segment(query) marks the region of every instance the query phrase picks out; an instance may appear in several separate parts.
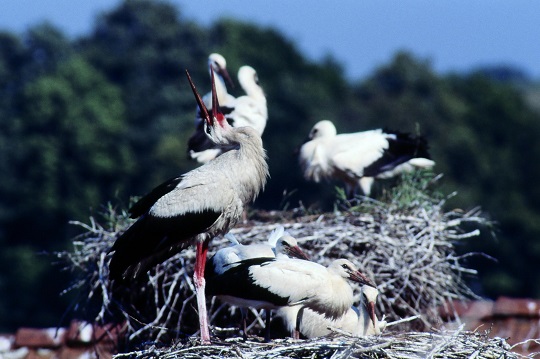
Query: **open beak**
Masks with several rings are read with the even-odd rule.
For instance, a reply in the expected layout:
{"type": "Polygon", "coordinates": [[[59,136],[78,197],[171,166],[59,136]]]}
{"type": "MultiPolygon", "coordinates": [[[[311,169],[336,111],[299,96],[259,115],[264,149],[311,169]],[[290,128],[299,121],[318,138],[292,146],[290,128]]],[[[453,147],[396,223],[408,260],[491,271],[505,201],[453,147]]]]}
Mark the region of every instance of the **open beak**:
{"type": "Polygon", "coordinates": [[[211,66],[211,78],[212,106],[212,114],[213,118],[217,119],[218,118],[219,108],[219,103],[217,95],[217,93],[215,85],[215,77],[213,68],[211,66]]]}
{"type": "Polygon", "coordinates": [[[287,254],[291,257],[305,260],[309,260],[310,258],[303,252],[299,246],[293,246],[295,247],[290,247],[287,254]]]}
{"type": "MultiPolygon", "coordinates": [[[[212,119],[209,114],[208,110],[204,104],[204,103],[193,82],[189,73],[187,69],[186,70],[186,74],[191,87],[196,99],[199,108],[202,115],[203,116],[205,121],[208,126],[212,126],[212,119]]],[[[214,90],[213,89],[213,93],[216,91],[214,90]]],[[[215,85],[213,88],[214,89],[215,85]]]]}

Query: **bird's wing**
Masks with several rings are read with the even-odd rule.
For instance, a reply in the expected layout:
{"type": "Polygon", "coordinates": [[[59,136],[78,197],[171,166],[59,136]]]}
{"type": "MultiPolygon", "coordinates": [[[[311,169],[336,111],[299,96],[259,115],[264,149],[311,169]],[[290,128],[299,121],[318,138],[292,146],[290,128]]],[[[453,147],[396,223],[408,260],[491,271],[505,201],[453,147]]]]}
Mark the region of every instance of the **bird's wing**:
{"type": "Polygon", "coordinates": [[[179,217],[160,218],[146,214],[142,216],[122,234],[117,238],[110,251],[114,251],[109,267],[111,280],[135,279],[156,265],[171,257],[190,244],[193,238],[213,225],[222,214],[207,210],[196,213],[185,213],[179,217]]]}
{"type": "Polygon", "coordinates": [[[206,291],[208,295],[215,295],[230,296],[250,300],[254,300],[272,303],[279,306],[287,305],[289,301],[289,297],[280,296],[257,284],[253,277],[250,274],[250,270],[253,266],[257,267],[275,261],[275,258],[254,258],[232,263],[231,263],[225,271],[218,275],[206,277],[206,291]]]}
{"type": "Polygon", "coordinates": [[[166,194],[175,189],[182,180],[181,176],[170,179],[155,188],[149,193],[137,201],[129,210],[130,218],[137,218],[148,212],[153,205],[162,197],[166,194]]]}
{"type": "Polygon", "coordinates": [[[325,267],[309,261],[294,259],[282,259],[256,266],[251,266],[249,272],[254,284],[280,297],[288,298],[288,305],[293,305],[309,299],[317,295],[321,285],[324,285],[327,272],[325,267]]]}
{"type": "Polygon", "coordinates": [[[338,135],[328,146],[327,150],[333,166],[339,170],[348,173],[353,173],[357,176],[361,177],[365,168],[382,156],[385,149],[388,148],[388,141],[384,135],[380,130],[374,130],[357,133],[338,135]]]}
{"type": "Polygon", "coordinates": [[[226,114],[226,118],[232,126],[237,127],[249,126],[255,129],[260,136],[264,131],[268,116],[266,101],[258,101],[247,96],[243,96],[236,99],[234,103],[234,109],[230,114],[226,114]]]}

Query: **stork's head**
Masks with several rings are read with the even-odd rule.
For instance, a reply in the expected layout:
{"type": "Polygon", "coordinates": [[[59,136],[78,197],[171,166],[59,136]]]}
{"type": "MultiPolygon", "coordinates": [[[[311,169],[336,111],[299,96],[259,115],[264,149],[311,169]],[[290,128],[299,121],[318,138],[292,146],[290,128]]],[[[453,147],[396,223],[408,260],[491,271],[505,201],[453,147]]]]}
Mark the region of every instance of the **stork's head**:
{"type": "Polygon", "coordinates": [[[317,139],[318,138],[331,137],[336,136],[337,132],[335,125],[330,121],[328,120],[322,120],[315,124],[311,130],[309,136],[309,140],[317,139]]]}
{"type": "Polygon", "coordinates": [[[223,138],[223,131],[230,129],[230,125],[228,124],[224,115],[220,110],[215,85],[215,79],[213,70],[211,67],[212,87],[212,113],[210,114],[203,101],[194,84],[187,69],[186,74],[191,87],[194,94],[202,116],[204,120],[204,129],[207,136],[216,144],[222,144],[227,142],[223,138]]]}
{"type": "Polygon", "coordinates": [[[208,64],[211,77],[212,76],[211,72],[213,71],[216,75],[220,76],[227,84],[234,88],[234,84],[226,68],[226,62],[225,58],[221,55],[217,53],[211,53],[208,58],[208,64]]]}
{"type": "Polygon", "coordinates": [[[286,232],[283,236],[278,239],[275,246],[275,250],[276,258],[280,254],[284,254],[289,257],[301,259],[306,260],[310,260],[306,253],[299,247],[296,239],[286,232]]]}
{"type": "Polygon", "coordinates": [[[362,294],[364,303],[375,328],[377,328],[377,320],[375,312],[376,301],[379,293],[377,289],[373,287],[368,285],[364,285],[361,289],[362,294]]]}
{"type": "Polygon", "coordinates": [[[346,259],[339,259],[332,262],[333,263],[327,268],[343,277],[355,282],[357,282],[362,285],[366,285],[370,286],[375,287],[371,280],[364,275],[364,274],[359,271],[353,263],[346,259]]]}

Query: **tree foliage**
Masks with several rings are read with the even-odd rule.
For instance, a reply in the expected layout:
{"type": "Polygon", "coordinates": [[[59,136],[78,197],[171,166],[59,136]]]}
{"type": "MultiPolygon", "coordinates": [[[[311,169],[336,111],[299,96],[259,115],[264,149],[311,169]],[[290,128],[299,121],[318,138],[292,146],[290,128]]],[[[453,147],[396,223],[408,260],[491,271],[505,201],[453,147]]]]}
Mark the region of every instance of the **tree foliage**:
{"type": "MultiPolygon", "coordinates": [[[[479,70],[464,74],[441,75],[434,72],[429,62],[408,53],[399,53],[366,78],[352,82],[345,78],[339,62],[330,57],[316,63],[307,59],[293,42],[274,29],[224,18],[205,28],[183,17],[180,9],[161,1],[137,0],[124,2],[97,17],[92,32],[78,39],[69,39],[51,24],[37,25],[21,35],[0,32],[0,170],[5,174],[0,181],[0,246],[0,293],[11,292],[11,296],[0,296],[0,314],[4,327],[49,323],[66,304],[55,297],[62,284],[45,288],[45,283],[57,282],[46,262],[51,260],[35,254],[65,246],[73,231],[67,224],[70,219],[83,220],[97,207],[111,199],[126,206],[130,195],[141,195],[168,178],[196,167],[187,160],[185,145],[193,129],[195,104],[183,70],[188,69],[202,93],[210,90],[206,63],[209,52],[221,52],[227,59],[231,75],[244,63],[255,67],[268,99],[269,119],[263,140],[269,156],[271,180],[254,206],[269,209],[297,206],[300,201],[306,208],[332,209],[336,198],[333,185],[307,183],[302,179],[295,152],[317,120],[328,119],[334,121],[340,133],[384,127],[422,134],[428,137],[437,172],[443,173],[446,191],[459,191],[460,197],[449,205],[466,209],[479,205],[498,222],[497,239],[486,237],[469,249],[483,251],[499,259],[499,263],[478,263],[482,280],[480,292],[490,296],[505,295],[540,296],[540,285],[531,280],[540,250],[536,240],[540,233],[540,191],[538,187],[540,147],[533,145],[540,134],[540,116],[529,88],[538,89],[522,72],[509,68],[479,70]],[[52,292],[50,316],[34,316],[31,323],[23,315],[46,291],[52,292]],[[19,303],[20,312],[11,311],[19,303]]],[[[380,183],[374,192],[385,193],[385,183],[380,183]]],[[[234,88],[233,95],[242,95],[241,88],[234,88]]]]}

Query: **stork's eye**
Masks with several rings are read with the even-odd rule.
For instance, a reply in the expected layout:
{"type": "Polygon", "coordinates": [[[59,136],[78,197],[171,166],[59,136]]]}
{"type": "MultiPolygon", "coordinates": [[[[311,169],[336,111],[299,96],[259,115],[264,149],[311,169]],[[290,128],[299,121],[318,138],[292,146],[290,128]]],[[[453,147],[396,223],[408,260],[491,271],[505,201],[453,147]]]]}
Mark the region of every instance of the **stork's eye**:
{"type": "Polygon", "coordinates": [[[350,270],[349,266],[347,264],[343,264],[341,265],[343,269],[348,270],[350,270]]]}
{"type": "Polygon", "coordinates": [[[209,126],[205,126],[205,131],[209,136],[211,133],[211,131],[209,126]]]}

